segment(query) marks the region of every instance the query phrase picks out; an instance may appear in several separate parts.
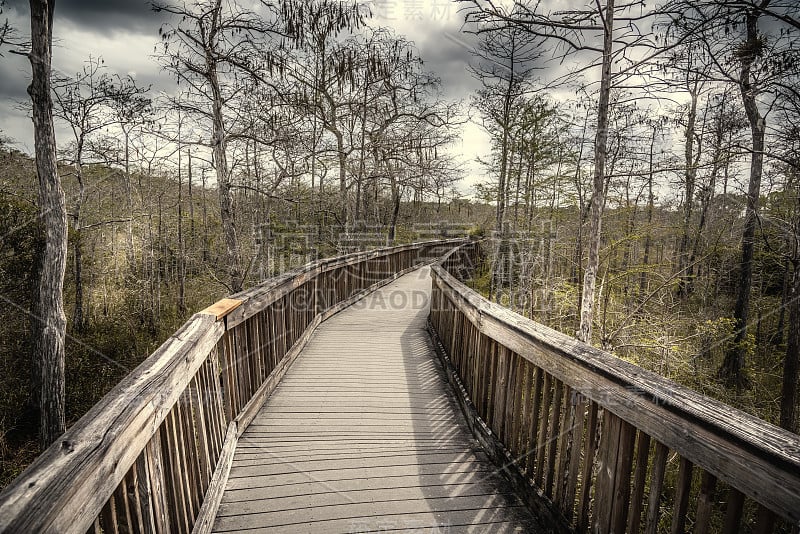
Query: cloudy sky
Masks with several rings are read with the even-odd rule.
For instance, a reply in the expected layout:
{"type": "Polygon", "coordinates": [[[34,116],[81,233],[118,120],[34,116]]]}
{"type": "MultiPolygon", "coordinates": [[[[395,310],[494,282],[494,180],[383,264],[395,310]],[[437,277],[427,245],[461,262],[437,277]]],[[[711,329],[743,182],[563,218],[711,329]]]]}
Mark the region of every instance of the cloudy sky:
{"type": "MultiPolygon", "coordinates": [[[[140,85],[152,85],[154,91],[173,92],[175,82],[162,71],[153,56],[161,16],[151,10],[146,0],[57,0],[54,30],[54,69],[66,74],[78,72],[88,57],[102,57],[110,71],[135,76],[140,85]]],[[[466,98],[478,85],[466,70],[469,55],[468,37],[460,32],[463,16],[458,11],[458,5],[450,0],[378,0],[371,3],[374,25],[391,27],[415,42],[427,68],[441,77],[446,97],[454,99],[466,98]]],[[[5,136],[12,138],[18,148],[30,153],[34,147],[31,121],[16,103],[27,99],[26,90],[30,75],[30,68],[25,57],[4,53],[0,60],[0,128],[5,136]]],[[[465,194],[470,189],[469,185],[480,179],[480,170],[473,159],[487,151],[487,138],[476,124],[468,124],[463,129],[462,142],[454,148],[465,164],[465,194]]],[[[8,17],[21,36],[29,31],[27,0],[6,0],[4,17],[8,17]]],[[[67,132],[57,129],[57,136],[64,138],[67,132]]]]}

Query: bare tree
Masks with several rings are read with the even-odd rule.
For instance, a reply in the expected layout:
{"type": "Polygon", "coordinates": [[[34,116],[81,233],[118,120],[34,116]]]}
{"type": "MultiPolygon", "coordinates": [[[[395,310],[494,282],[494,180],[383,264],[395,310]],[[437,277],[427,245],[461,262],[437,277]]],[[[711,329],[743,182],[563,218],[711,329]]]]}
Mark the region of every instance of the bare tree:
{"type": "MultiPolygon", "coordinates": [[[[350,205],[348,192],[350,187],[348,175],[352,154],[362,149],[362,160],[365,147],[361,146],[363,118],[358,115],[359,103],[379,77],[379,73],[365,68],[368,58],[358,56],[364,49],[359,36],[341,37],[342,32],[362,27],[368,14],[362,11],[357,3],[349,4],[327,0],[314,0],[307,2],[306,16],[298,21],[293,46],[276,52],[282,57],[281,64],[285,67],[279,76],[296,85],[293,90],[283,91],[277,86],[273,87],[276,98],[298,110],[309,120],[311,128],[310,142],[311,148],[310,162],[312,183],[318,178],[320,157],[327,142],[331,147],[338,173],[338,204],[334,213],[338,227],[347,229],[351,225],[354,212],[350,205]]],[[[321,202],[324,196],[324,174],[317,181],[321,202]]],[[[358,180],[361,165],[355,173],[358,180]]]]}
{"type": "MultiPolygon", "coordinates": [[[[230,116],[242,89],[248,82],[272,87],[272,80],[287,76],[298,50],[316,41],[318,33],[326,39],[342,30],[359,27],[363,16],[359,5],[323,0],[309,3],[301,0],[288,0],[277,5],[263,0],[260,5],[269,12],[265,15],[242,7],[234,0],[197,0],[180,6],[163,3],[155,4],[155,9],[172,15],[177,22],[165,24],[160,30],[164,41],[163,61],[178,79],[188,84],[195,100],[184,107],[185,111],[203,116],[211,122],[212,132],[210,143],[216,172],[220,212],[227,254],[229,286],[234,291],[241,289],[246,271],[237,234],[231,167],[228,161],[228,147],[233,137],[230,116]]],[[[348,83],[352,55],[334,54],[330,56],[324,55],[320,66],[335,75],[340,88],[348,83]]],[[[344,196],[346,192],[344,150],[344,133],[335,122],[327,122],[340,144],[340,193],[344,196]]],[[[309,81],[313,90],[336,90],[331,85],[309,81]]]]}
{"type": "Polygon", "coordinates": [[[129,271],[135,272],[136,263],[135,250],[133,242],[133,222],[134,216],[133,205],[133,192],[131,172],[131,159],[130,155],[131,139],[134,129],[149,120],[152,114],[152,100],[147,94],[149,87],[139,87],[131,76],[123,77],[117,76],[112,86],[111,100],[108,104],[117,124],[122,132],[124,145],[122,159],[125,175],[125,189],[128,221],[126,227],[126,253],[129,271]]]}
{"type": "Polygon", "coordinates": [[[56,143],[53,123],[51,89],[52,29],[55,0],[30,0],[31,22],[31,49],[28,55],[32,69],[32,80],[28,90],[32,103],[37,173],[39,184],[39,208],[46,235],[44,252],[41,260],[37,297],[33,300],[32,327],[34,346],[34,367],[38,367],[35,386],[39,388],[38,405],[40,412],[40,439],[43,446],[48,446],[65,431],[65,392],[64,371],[66,320],[63,305],[63,287],[67,250],[67,217],[65,199],[57,166],[56,143]]]}
{"type": "Polygon", "coordinates": [[[537,67],[536,62],[543,54],[541,50],[542,43],[531,39],[529,34],[519,27],[493,22],[486,25],[478,25],[475,30],[480,38],[473,52],[473,60],[470,64],[469,69],[473,76],[479,80],[482,86],[473,101],[483,118],[483,126],[495,140],[499,149],[498,166],[498,185],[496,219],[496,232],[504,232],[505,214],[508,201],[506,195],[508,187],[507,180],[509,169],[511,134],[518,120],[517,116],[522,107],[520,103],[527,93],[532,92],[532,77],[537,67]]]}
{"type": "Polygon", "coordinates": [[[237,73],[253,74],[258,68],[256,51],[261,35],[270,29],[266,22],[254,12],[242,8],[233,0],[198,0],[180,5],[164,3],[154,4],[154,9],[173,16],[178,21],[166,23],[159,31],[164,43],[162,62],[182,81],[188,85],[201,104],[197,106],[187,106],[187,111],[194,111],[210,119],[212,127],[210,143],[216,172],[219,207],[227,256],[228,281],[229,289],[234,292],[242,289],[244,269],[235,219],[233,196],[231,189],[231,172],[228,161],[229,128],[226,123],[225,110],[237,93],[237,73]]]}
{"type": "MultiPolygon", "coordinates": [[[[783,190],[777,197],[778,215],[777,219],[778,235],[783,238],[784,243],[781,252],[786,264],[784,306],[788,308],[789,324],[786,347],[784,358],[779,422],[782,427],[792,432],[800,433],[800,393],[797,386],[800,381],[800,302],[800,155],[800,92],[788,85],[779,92],[777,125],[778,131],[774,138],[774,144],[771,154],[779,163],[775,166],[785,178],[783,190]]],[[[800,75],[800,71],[794,71],[794,76],[800,75]]],[[[782,334],[780,326],[777,333],[782,334]]]]}
{"type": "Polygon", "coordinates": [[[129,87],[115,86],[111,75],[105,71],[103,59],[99,58],[89,58],[82,70],[74,78],[60,76],[53,81],[54,115],[66,123],[72,133],[73,138],[67,150],[69,163],[73,166],[78,187],[78,191],[73,200],[70,215],[73,231],[72,241],[73,257],[73,271],[75,287],[75,304],[72,327],[79,332],[87,328],[87,317],[84,291],[83,260],[84,215],[82,210],[86,201],[87,189],[84,173],[84,166],[92,152],[90,144],[93,136],[102,131],[115,122],[116,118],[108,112],[108,106],[118,98],[117,93],[126,93],[130,91],[129,87]]]}
{"type": "MultiPolygon", "coordinates": [[[[679,274],[678,295],[686,298],[690,291],[688,269],[692,234],[691,227],[694,208],[698,166],[702,155],[702,133],[698,133],[698,105],[708,77],[702,66],[704,62],[696,56],[702,53],[702,48],[690,38],[678,50],[669,60],[668,64],[679,72],[680,88],[690,97],[685,116],[684,145],[684,163],[685,167],[683,184],[684,190],[683,219],[679,244],[677,270],[679,274]]],[[[700,128],[704,127],[705,121],[701,120],[700,128]]]]}

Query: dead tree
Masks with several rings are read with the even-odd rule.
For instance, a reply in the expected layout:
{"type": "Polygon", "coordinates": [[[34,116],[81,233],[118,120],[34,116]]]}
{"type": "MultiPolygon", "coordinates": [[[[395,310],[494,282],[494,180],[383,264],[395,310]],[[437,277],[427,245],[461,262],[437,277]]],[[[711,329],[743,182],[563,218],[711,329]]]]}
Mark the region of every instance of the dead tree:
{"type": "Polygon", "coordinates": [[[65,431],[65,384],[64,375],[66,320],[63,304],[63,283],[66,265],[67,247],[67,217],[65,199],[57,167],[56,146],[52,110],[51,87],[52,29],[55,0],[30,0],[31,22],[31,51],[27,54],[32,68],[32,81],[27,90],[32,102],[37,173],[39,184],[39,203],[40,217],[46,234],[44,251],[41,260],[37,293],[33,302],[32,319],[35,377],[34,387],[38,387],[38,406],[40,413],[40,439],[42,446],[47,447],[65,431]]]}

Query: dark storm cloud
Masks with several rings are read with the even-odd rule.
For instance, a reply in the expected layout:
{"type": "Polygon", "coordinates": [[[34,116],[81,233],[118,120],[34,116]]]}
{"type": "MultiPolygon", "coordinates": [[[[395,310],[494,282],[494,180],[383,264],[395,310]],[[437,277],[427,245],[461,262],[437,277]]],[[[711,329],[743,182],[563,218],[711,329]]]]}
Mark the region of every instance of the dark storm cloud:
{"type": "MultiPolygon", "coordinates": [[[[159,14],[152,11],[149,0],[57,0],[55,11],[56,20],[62,19],[86,30],[95,31],[102,34],[108,34],[120,31],[156,34],[161,18],[159,14]]],[[[28,13],[28,2],[24,0],[7,0],[6,6],[20,13],[28,13]]]]}
{"type": "Polygon", "coordinates": [[[0,99],[3,103],[3,106],[13,106],[15,102],[27,99],[28,96],[26,90],[30,78],[29,70],[24,70],[27,64],[21,61],[9,61],[5,57],[4,60],[0,60],[0,99]]]}
{"type": "Polygon", "coordinates": [[[413,40],[424,63],[424,69],[432,72],[441,79],[443,89],[447,98],[452,99],[462,99],[477,88],[477,82],[472,79],[467,69],[470,60],[472,56],[471,51],[473,47],[473,36],[460,32],[461,22],[454,17],[443,21],[425,19],[397,25],[397,32],[404,33],[413,40]]]}
{"type": "Polygon", "coordinates": [[[473,79],[468,70],[469,63],[472,59],[471,46],[469,41],[464,34],[447,31],[437,36],[437,46],[427,46],[423,56],[426,68],[431,70],[442,80],[442,85],[448,98],[462,99],[479,87],[477,80],[473,79]]]}

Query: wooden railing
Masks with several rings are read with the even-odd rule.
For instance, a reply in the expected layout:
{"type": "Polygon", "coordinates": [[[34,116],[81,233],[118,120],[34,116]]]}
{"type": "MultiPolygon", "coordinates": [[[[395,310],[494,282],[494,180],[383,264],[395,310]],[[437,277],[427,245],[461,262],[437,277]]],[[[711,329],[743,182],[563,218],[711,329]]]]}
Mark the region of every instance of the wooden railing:
{"type": "Polygon", "coordinates": [[[797,532],[800,525],[800,437],[531,321],[483,298],[457,280],[469,273],[466,266],[475,262],[478,246],[473,243],[454,251],[432,269],[433,291],[429,326],[473,430],[487,450],[525,494],[530,505],[559,532],[709,532],[797,532]]]}
{"type": "Polygon", "coordinates": [[[222,301],[196,315],[98,403],[0,494],[0,532],[106,532],[207,532],[211,528],[237,440],[318,325],[324,319],[378,287],[423,263],[437,258],[464,240],[450,240],[407,245],[319,261],[222,301]]]}

